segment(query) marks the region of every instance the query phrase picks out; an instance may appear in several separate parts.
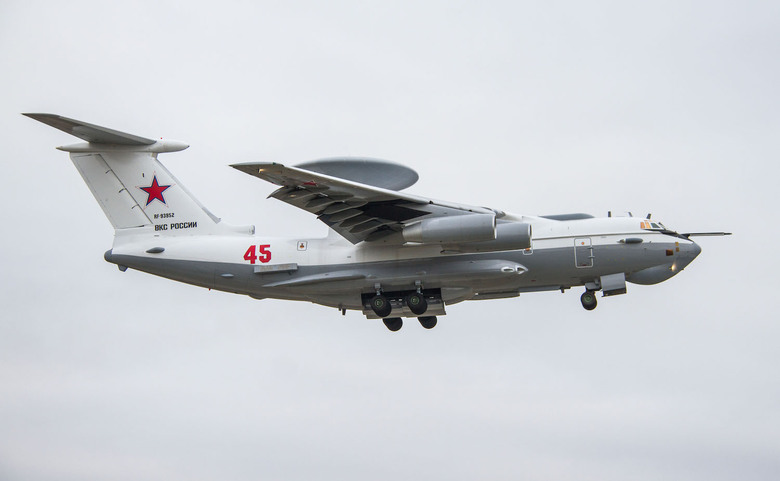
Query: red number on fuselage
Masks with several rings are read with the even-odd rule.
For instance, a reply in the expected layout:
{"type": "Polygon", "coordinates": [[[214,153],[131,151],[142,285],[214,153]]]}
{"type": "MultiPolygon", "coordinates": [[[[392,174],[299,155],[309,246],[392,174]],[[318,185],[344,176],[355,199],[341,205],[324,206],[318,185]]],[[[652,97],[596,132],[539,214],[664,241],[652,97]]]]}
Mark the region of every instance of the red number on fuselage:
{"type": "Polygon", "coordinates": [[[256,251],[256,247],[255,245],[251,245],[247,250],[243,258],[248,261],[252,264],[255,264],[257,258],[256,251]]]}
{"type": "Polygon", "coordinates": [[[270,261],[271,260],[271,256],[270,245],[259,245],[258,247],[260,256],[259,254],[258,259],[261,263],[266,263],[270,261]]]}
{"type": "Polygon", "coordinates": [[[260,246],[251,245],[244,254],[243,258],[251,264],[255,264],[258,260],[262,263],[267,263],[271,261],[271,256],[270,245],[258,245],[260,246]]]}

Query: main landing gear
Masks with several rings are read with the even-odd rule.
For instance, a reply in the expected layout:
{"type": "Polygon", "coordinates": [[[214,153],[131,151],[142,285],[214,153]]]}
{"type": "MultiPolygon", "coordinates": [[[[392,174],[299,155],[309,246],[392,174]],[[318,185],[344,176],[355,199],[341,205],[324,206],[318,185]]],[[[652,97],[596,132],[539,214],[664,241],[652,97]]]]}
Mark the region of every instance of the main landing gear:
{"type": "Polygon", "coordinates": [[[401,329],[403,325],[403,320],[399,316],[394,318],[383,318],[383,322],[390,331],[395,332],[401,329]]]}
{"type": "MultiPolygon", "coordinates": [[[[422,292],[412,292],[403,298],[404,303],[412,313],[419,316],[425,313],[428,307],[428,303],[425,298],[422,292]]],[[[380,293],[378,293],[370,299],[370,306],[376,315],[383,318],[388,316],[392,310],[392,305],[389,298],[380,293]]]]}
{"type": "MultiPolygon", "coordinates": [[[[388,329],[393,332],[400,330],[403,326],[403,322],[402,318],[398,317],[393,317],[389,318],[384,318],[383,322],[388,329]]],[[[437,322],[437,316],[422,316],[417,318],[424,329],[431,329],[436,326],[437,322]]]]}
{"type": "MultiPolygon", "coordinates": [[[[372,298],[371,297],[370,304],[372,309],[377,316],[384,318],[390,314],[392,310],[391,304],[388,298],[380,294],[378,294],[372,298]]],[[[401,325],[400,323],[398,329],[389,328],[394,331],[400,329],[401,325]]],[[[400,321],[400,317],[396,319],[400,321]]]]}
{"type": "Polygon", "coordinates": [[[363,300],[365,308],[370,308],[376,316],[382,318],[385,325],[389,330],[394,332],[400,330],[403,325],[402,317],[389,317],[391,313],[409,316],[410,313],[417,318],[424,329],[431,329],[437,325],[437,317],[433,315],[423,315],[427,312],[431,314],[439,314],[443,313],[441,298],[439,292],[422,289],[421,283],[418,283],[416,291],[382,292],[377,285],[376,295],[369,297],[364,295],[363,300]],[[434,306],[429,310],[429,302],[434,306]]]}
{"type": "Polygon", "coordinates": [[[422,326],[426,329],[431,329],[436,326],[437,322],[437,317],[435,316],[425,316],[421,317],[418,317],[418,320],[422,326]]]}
{"type": "Polygon", "coordinates": [[[416,292],[406,295],[405,302],[408,307],[414,314],[419,315],[423,314],[427,309],[428,305],[426,300],[421,292],[416,292]]]}
{"type": "Polygon", "coordinates": [[[597,306],[597,300],[596,296],[595,291],[590,290],[586,290],[581,296],[581,302],[583,307],[587,310],[594,310],[597,306]]]}

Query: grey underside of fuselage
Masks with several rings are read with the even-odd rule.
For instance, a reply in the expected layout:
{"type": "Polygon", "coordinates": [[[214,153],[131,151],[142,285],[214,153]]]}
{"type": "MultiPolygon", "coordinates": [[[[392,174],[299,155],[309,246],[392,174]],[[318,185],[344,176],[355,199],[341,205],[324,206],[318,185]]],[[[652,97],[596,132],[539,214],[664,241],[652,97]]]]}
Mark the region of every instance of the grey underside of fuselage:
{"type": "Polygon", "coordinates": [[[576,267],[574,248],[538,249],[529,254],[522,251],[508,251],[477,254],[443,254],[439,256],[407,260],[327,265],[299,265],[295,271],[256,273],[252,265],[166,259],[162,257],[148,257],[106,254],[107,261],[141,271],[198,286],[260,298],[271,298],[308,301],[328,306],[362,310],[361,294],[373,292],[378,284],[384,291],[415,290],[415,281],[420,281],[426,289],[442,289],[442,296],[447,305],[469,299],[509,297],[516,293],[562,289],[594,282],[601,276],[623,272],[627,275],[648,268],[672,263],[674,258],[668,257],[667,250],[674,246],[674,241],[638,244],[593,245],[592,267],[576,267]]]}

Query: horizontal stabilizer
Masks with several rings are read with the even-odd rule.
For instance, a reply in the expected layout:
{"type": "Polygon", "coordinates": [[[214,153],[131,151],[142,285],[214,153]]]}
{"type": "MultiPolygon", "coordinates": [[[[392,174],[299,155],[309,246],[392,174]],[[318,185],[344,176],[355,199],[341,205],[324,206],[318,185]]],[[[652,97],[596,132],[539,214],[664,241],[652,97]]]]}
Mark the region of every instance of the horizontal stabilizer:
{"type": "Polygon", "coordinates": [[[96,144],[126,145],[133,146],[144,146],[154,144],[155,140],[149,139],[80,121],[53,114],[33,113],[24,113],[23,115],[46,124],[91,143],[96,144]]]}

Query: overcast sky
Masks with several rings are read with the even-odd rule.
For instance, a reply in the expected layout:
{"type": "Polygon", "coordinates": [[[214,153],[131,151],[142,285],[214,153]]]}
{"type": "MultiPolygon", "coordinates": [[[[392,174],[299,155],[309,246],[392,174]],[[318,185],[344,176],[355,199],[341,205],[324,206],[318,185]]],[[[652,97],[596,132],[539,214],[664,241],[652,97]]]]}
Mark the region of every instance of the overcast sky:
{"type": "Polygon", "coordinates": [[[780,4],[776,2],[499,2],[495,1],[141,2],[3,0],[0,4],[0,141],[4,148],[0,349],[0,480],[59,480],[518,480],[776,480],[780,474],[780,409],[778,299],[778,134],[780,127],[780,4]],[[678,231],[730,230],[734,237],[699,239],[704,252],[682,274],[658,286],[629,286],[628,295],[606,298],[593,313],[581,309],[578,290],[454,305],[431,332],[412,322],[393,334],[378,321],[312,304],[253,299],[187,286],[133,271],[121,273],[101,256],[112,244],[112,229],[65,153],[53,149],[76,139],[22,116],[21,112],[52,112],[139,135],[187,140],[192,148],[160,159],[212,212],[234,224],[255,223],[258,233],[279,236],[323,235],[326,228],[310,215],[267,197],[274,187],[226,166],[249,161],[299,162],[336,155],[366,155],[405,163],[421,174],[411,193],[527,214],[647,212],[678,231]]]}

